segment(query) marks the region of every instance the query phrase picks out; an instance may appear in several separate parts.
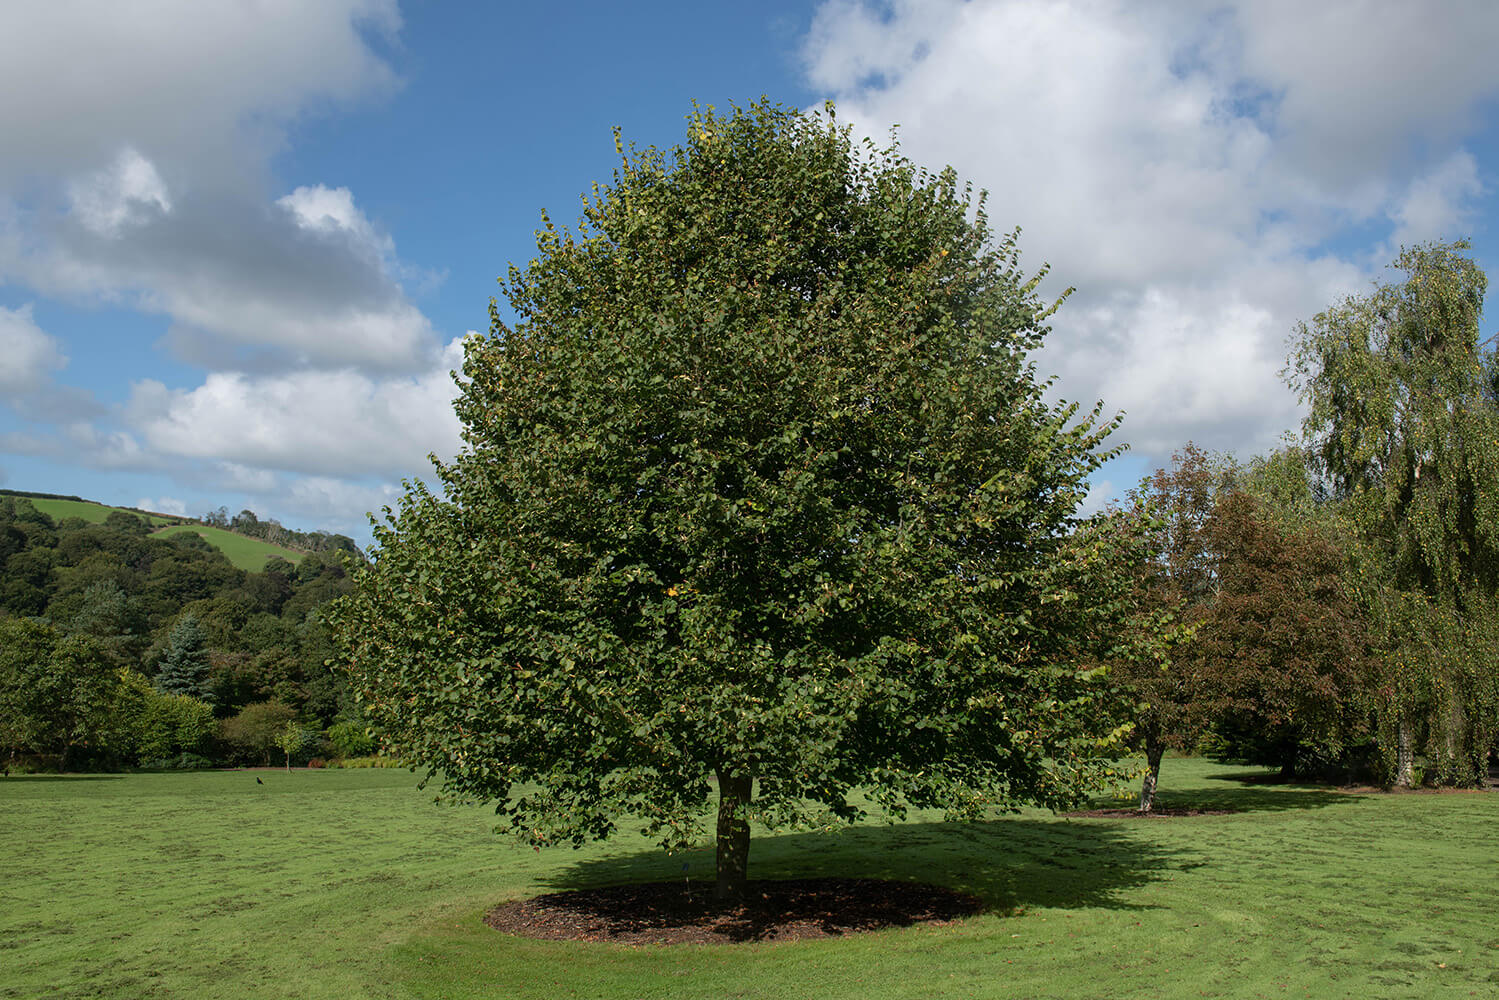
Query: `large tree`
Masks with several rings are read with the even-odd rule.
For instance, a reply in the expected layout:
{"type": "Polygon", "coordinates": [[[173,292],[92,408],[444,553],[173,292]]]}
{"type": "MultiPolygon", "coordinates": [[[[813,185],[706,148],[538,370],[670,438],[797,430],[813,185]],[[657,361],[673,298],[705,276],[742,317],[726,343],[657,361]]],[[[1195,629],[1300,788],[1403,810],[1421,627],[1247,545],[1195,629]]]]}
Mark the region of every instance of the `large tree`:
{"type": "Polygon", "coordinates": [[[596,187],[574,232],[544,221],[536,258],[504,282],[513,324],[491,303],[491,336],[468,339],[457,409],[466,446],[452,464],[437,463],[440,494],[416,482],[375,531],[377,553],[332,617],[359,699],[390,748],[441,778],[454,796],[494,801],[503,825],[540,844],[608,836],[622,813],[637,813],[667,848],[696,840],[716,784],[718,895],[744,891],[751,818],[771,826],[853,819],[857,785],[885,808],[942,807],[961,817],[1025,803],[1064,806],[1106,770],[1110,733],[1100,677],[1080,667],[1117,606],[1094,582],[1106,539],[1072,533],[1075,512],[1113,424],[1072,405],[1050,406],[1026,355],[1043,341],[1048,313],[1009,236],[994,247],[984,213],[948,170],[931,176],[891,149],[857,144],[831,120],[759,104],[727,115],[695,110],[682,146],[626,152],[611,186],[596,187]]]}
{"type": "Polygon", "coordinates": [[[121,682],[120,673],[94,638],[86,635],[65,636],[41,620],[0,619],[0,736],[10,759],[25,753],[50,755],[64,771],[83,754],[99,754],[113,749],[109,744],[118,730],[114,711],[121,682]]]}
{"type": "Polygon", "coordinates": [[[1490,632],[1485,626],[1499,580],[1499,364],[1478,330],[1487,279],[1460,242],[1403,249],[1393,266],[1405,276],[1336,305],[1297,328],[1290,375],[1310,409],[1303,428],[1320,470],[1329,477],[1362,541],[1363,599],[1382,638],[1376,638],[1383,664],[1385,727],[1393,744],[1394,779],[1403,786],[1413,782],[1415,752],[1423,744],[1432,758],[1445,757],[1458,780],[1473,781],[1485,764],[1499,707],[1494,701],[1493,664],[1499,648],[1487,649],[1475,665],[1471,641],[1490,632]],[[1450,634],[1470,633],[1470,640],[1443,649],[1422,638],[1443,630],[1430,624],[1451,620],[1450,634]]]}

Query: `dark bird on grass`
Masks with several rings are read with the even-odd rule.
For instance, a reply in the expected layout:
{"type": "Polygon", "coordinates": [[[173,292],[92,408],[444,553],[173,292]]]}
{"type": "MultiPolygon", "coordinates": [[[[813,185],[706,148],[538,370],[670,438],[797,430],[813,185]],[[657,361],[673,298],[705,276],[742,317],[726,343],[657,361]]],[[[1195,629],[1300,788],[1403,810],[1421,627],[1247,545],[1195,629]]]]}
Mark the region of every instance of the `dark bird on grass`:
{"type": "Polygon", "coordinates": [[[262,784],[263,786],[263,780],[259,777],[257,775],[256,780],[257,784],[262,784]]]}

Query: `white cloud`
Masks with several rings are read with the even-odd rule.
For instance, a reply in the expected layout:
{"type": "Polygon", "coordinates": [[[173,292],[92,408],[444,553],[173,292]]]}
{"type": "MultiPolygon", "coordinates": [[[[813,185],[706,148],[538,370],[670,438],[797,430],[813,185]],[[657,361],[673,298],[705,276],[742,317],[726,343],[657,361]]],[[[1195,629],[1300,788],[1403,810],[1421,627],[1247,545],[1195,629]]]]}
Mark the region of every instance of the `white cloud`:
{"type": "Polygon", "coordinates": [[[130,3],[98,3],[91,0],[14,0],[0,6],[0,135],[6,136],[6,154],[0,158],[0,190],[25,180],[72,174],[80,167],[97,169],[127,146],[152,160],[217,183],[259,177],[265,155],[280,146],[282,123],[331,103],[344,104],[391,91],[397,82],[391,70],[367,44],[366,32],[394,35],[401,25],[396,0],[259,0],[253,3],[203,3],[199,0],[140,0],[130,3]]]}
{"type": "Polygon", "coordinates": [[[1467,150],[1460,150],[1428,172],[1414,178],[1402,196],[1390,207],[1389,216],[1396,225],[1389,242],[1395,246],[1407,246],[1452,234],[1469,224],[1472,202],[1483,193],[1476,160],[1467,150]]]}
{"type": "Polygon", "coordinates": [[[164,186],[153,190],[148,172],[127,156],[127,166],[75,188],[72,214],[80,224],[43,233],[18,231],[18,215],[0,213],[0,281],[9,275],[44,294],[60,298],[115,302],[171,317],[175,324],[165,342],[181,359],[210,368],[282,370],[304,366],[355,367],[374,372],[416,372],[429,365],[441,348],[429,321],[406,297],[398,281],[394,242],[364,215],[347,189],[301,188],[271,204],[235,195],[204,201],[190,194],[169,201],[164,186]],[[137,175],[132,182],[118,179],[126,171],[137,175]]]}
{"type": "MultiPolygon", "coordinates": [[[[252,497],[256,509],[306,514],[316,524],[361,525],[339,504],[385,502],[392,479],[424,472],[428,450],[452,453],[458,440],[448,371],[459,359],[409,297],[402,282],[433,280],[398,257],[395,240],[345,187],[296,180],[287,194],[270,168],[293,123],[391,93],[400,84],[376,43],[393,40],[402,26],[396,0],[273,0],[211,4],[188,0],[101,4],[77,0],[20,0],[0,8],[0,281],[52,299],[133,309],[165,317],[171,325],[156,346],[205,371],[195,386],[180,389],[141,379],[125,407],[109,412],[89,395],[48,378],[85,345],[60,344],[36,327],[29,308],[0,313],[0,392],[14,387],[12,409],[47,426],[3,434],[0,449],[98,468],[168,475],[188,495],[252,497]],[[17,394],[34,383],[49,391],[17,394]]],[[[163,495],[140,503],[173,512],[185,503],[163,495]]]]}
{"type": "Polygon", "coordinates": [[[0,391],[9,395],[27,395],[45,388],[54,372],[63,368],[68,362],[57,340],[44,332],[34,321],[32,303],[13,310],[0,307],[0,391]]]}
{"type": "Polygon", "coordinates": [[[269,494],[278,489],[280,481],[276,475],[268,469],[254,468],[234,462],[219,461],[212,463],[213,473],[209,478],[214,488],[261,494],[269,494]]]}
{"type": "Polygon", "coordinates": [[[7,144],[0,162],[0,278],[53,298],[117,304],[169,317],[174,325],[163,343],[183,360],[206,368],[268,371],[305,367],[354,367],[373,372],[418,372],[441,350],[440,340],[400,285],[403,277],[418,272],[398,262],[393,239],[366,217],[347,188],[304,184],[280,199],[268,193],[270,157],[279,151],[287,123],[337,104],[388,93],[397,81],[369,42],[370,31],[391,35],[401,27],[395,0],[263,0],[254,4],[203,4],[190,0],[101,5],[55,0],[0,6],[0,132],[7,144]]]}
{"type": "Polygon", "coordinates": [[[1077,286],[1037,364],[1059,375],[1059,395],[1128,412],[1120,437],[1161,458],[1190,438],[1207,448],[1248,451],[1268,447],[1299,421],[1296,401],[1278,377],[1290,328],[1344,294],[1360,290],[1377,263],[1362,251],[1340,258],[1324,249],[1358,228],[1387,223],[1395,239],[1455,238],[1482,190],[1477,163],[1459,144],[1486,99],[1499,91],[1499,63],[1487,57],[1499,40],[1499,7],[1455,3],[1438,18],[1420,5],[1348,3],[1249,2],[1198,6],[1116,0],[1037,2],[906,0],[883,4],[836,0],[819,8],[803,48],[809,79],[838,100],[838,116],[877,138],[898,122],[902,151],[922,165],[955,164],[960,176],[989,191],[988,215],[1001,232],[1019,224],[1027,260],[1054,265],[1047,289],[1077,286]]]}
{"type": "Polygon", "coordinates": [[[136,384],[127,408],[128,419],[152,451],[165,455],[199,459],[216,459],[249,469],[268,469],[324,476],[353,477],[377,475],[396,479],[425,473],[428,453],[451,456],[459,446],[459,427],[451,403],[458,392],[448,373],[462,365],[462,340],[453,339],[434,367],[419,375],[376,379],[354,371],[304,371],[265,376],[212,372],[199,388],[173,391],[150,379],[136,384]]]}
{"type": "Polygon", "coordinates": [[[278,199],[277,203],[292,214],[301,229],[312,232],[345,236],[357,247],[382,261],[394,252],[394,243],[388,235],[377,233],[369,221],[355,205],[350,190],[343,187],[331,189],[321,185],[299,187],[290,194],[278,199]]]}
{"type": "Polygon", "coordinates": [[[69,185],[72,214],[89,230],[100,236],[118,237],[124,227],[141,224],[153,214],[171,212],[171,204],[166,187],[154,165],[133,149],[127,147],[121,151],[111,166],[90,176],[77,179],[69,185]]]}
{"type": "Polygon", "coordinates": [[[1076,513],[1080,517],[1087,517],[1102,511],[1112,502],[1119,500],[1119,495],[1112,480],[1095,478],[1090,484],[1088,492],[1080,504],[1076,513]]]}
{"type": "Polygon", "coordinates": [[[1232,5],[1232,20],[1225,25],[1243,58],[1237,68],[1243,77],[1276,96],[1270,119],[1278,137],[1277,154],[1289,170],[1316,185],[1322,198],[1339,199],[1340,192],[1380,184],[1390,168],[1406,165],[1417,145],[1449,146],[1474,124],[1482,101],[1499,93],[1493,52],[1499,44],[1499,11],[1489,0],[1451,0],[1436,7],[1393,0],[1324,0],[1316,5],[1290,0],[1241,0],[1232,5]]]}
{"type": "Polygon", "coordinates": [[[148,498],[139,498],[133,506],[137,509],[157,513],[178,516],[186,516],[186,506],[183,500],[164,496],[157,499],[148,498]]]}
{"type": "Polygon", "coordinates": [[[362,533],[368,528],[368,521],[361,515],[374,513],[378,518],[383,507],[393,506],[404,491],[394,484],[386,483],[371,485],[326,477],[313,476],[300,479],[291,484],[284,503],[291,509],[311,517],[325,519],[321,523],[328,523],[329,519],[347,531],[362,533]]]}

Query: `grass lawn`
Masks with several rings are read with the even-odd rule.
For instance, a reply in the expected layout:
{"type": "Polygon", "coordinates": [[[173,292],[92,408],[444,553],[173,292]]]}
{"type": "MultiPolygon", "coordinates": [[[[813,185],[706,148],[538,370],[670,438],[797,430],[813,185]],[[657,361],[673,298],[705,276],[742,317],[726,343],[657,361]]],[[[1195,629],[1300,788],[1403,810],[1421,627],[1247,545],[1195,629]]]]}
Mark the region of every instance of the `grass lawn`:
{"type": "Polygon", "coordinates": [[[165,537],[186,532],[198,534],[224,553],[233,565],[242,570],[253,572],[260,572],[271,557],[278,556],[294,564],[300,561],[306,553],[300,550],[286,548],[219,528],[197,524],[178,524],[152,533],[157,537],[165,537]]]}
{"type": "MultiPolygon", "coordinates": [[[[992,912],[959,924],[782,944],[667,948],[533,941],[503,936],[480,924],[482,911],[502,899],[583,885],[677,877],[682,866],[630,832],[607,845],[535,853],[491,836],[487,810],[435,807],[404,770],[262,772],[184,774],[8,778],[0,787],[0,997],[514,997],[518,998],[819,997],[1260,997],[1499,997],[1499,794],[1359,795],[1241,781],[1256,775],[1199,761],[1168,760],[1162,776],[1165,804],[1238,809],[1234,815],[1144,821],[1059,818],[1039,811],[979,824],[942,824],[929,817],[894,826],[872,824],[832,835],[758,835],[751,847],[751,876],[857,875],[933,881],[980,894],[992,912]]],[[[705,848],[686,857],[696,875],[709,875],[712,857],[705,848]]]]}
{"type": "MultiPolygon", "coordinates": [[[[108,506],[88,501],[80,501],[40,498],[18,498],[27,500],[39,511],[58,521],[71,517],[77,517],[91,523],[103,523],[111,512],[120,511],[139,517],[144,515],[139,511],[108,506]]],[[[149,522],[153,525],[164,525],[172,522],[168,517],[157,515],[146,515],[149,522]]]]}

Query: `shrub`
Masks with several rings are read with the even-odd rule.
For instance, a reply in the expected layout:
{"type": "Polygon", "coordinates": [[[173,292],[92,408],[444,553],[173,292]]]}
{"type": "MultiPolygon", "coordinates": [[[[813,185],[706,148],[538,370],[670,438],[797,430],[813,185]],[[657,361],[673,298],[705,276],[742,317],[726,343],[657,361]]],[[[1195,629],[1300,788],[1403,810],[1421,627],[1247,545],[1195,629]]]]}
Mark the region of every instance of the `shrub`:
{"type": "Polygon", "coordinates": [[[327,736],[338,756],[348,758],[374,755],[376,749],[375,741],[369,733],[367,724],[362,721],[352,720],[344,720],[333,724],[327,731],[327,736]]]}
{"type": "Polygon", "coordinates": [[[336,767],[346,769],[377,768],[393,768],[403,766],[400,761],[390,757],[375,755],[368,756],[344,758],[335,762],[336,767]]]}
{"type": "Polygon", "coordinates": [[[206,749],[215,729],[212,705],[186,695],[164,693],[155,689],[147,679],[138,673],[127,671],[123,677],[117,716],[123,751],[140,761],[159,761],[179,755],[197,756],[206,749]]]}
{"type": "Polygon", "coordinates": [[[250,761],[267,766],[271,765],[272,753],[278,746],[278,740],[295,717],[295,710],[279,702],[270,701],[248,705],[240,713],[222,721],[219,734],[240,762],[250,761]]]}
{"type": "Polygon", "coordinates": [[[172,757],[140,761],[139,767],[145,770],[178,770],[182,771],[210,769],[214,767],[214,763],[206,757],[190,753],[182,753],[172,757]]]}

